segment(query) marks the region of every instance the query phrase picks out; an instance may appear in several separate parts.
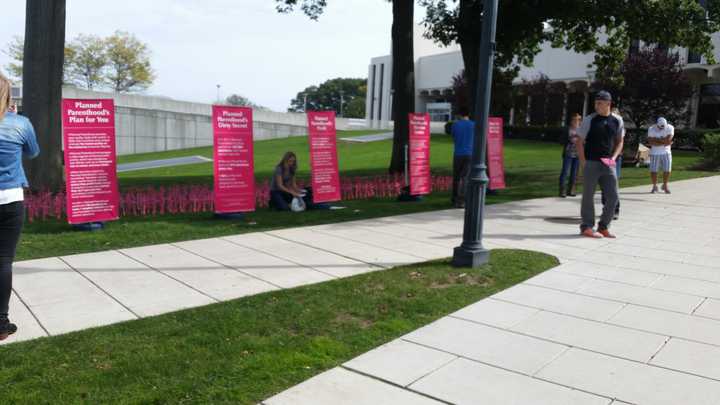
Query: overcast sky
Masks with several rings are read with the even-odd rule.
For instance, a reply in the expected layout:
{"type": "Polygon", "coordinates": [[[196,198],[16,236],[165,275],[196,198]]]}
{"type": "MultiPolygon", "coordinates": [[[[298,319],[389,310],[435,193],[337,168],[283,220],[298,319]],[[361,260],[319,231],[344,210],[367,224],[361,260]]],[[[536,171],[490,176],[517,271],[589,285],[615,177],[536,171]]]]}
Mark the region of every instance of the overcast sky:
{"type": "MultiPolygon", "coordinates": [[[[118,30],[129,31],[148,44],[152,52],[152,64],[157,74],[157,80],[147,93],[200,102],[212,102],[216,97],[216,85],[220,83],[222,98],[233,93],[243,94],[255,103],[285,112],[291,99],[305,87],[336,77],[366,77],[370,58],[390,53],[391,4],[384,0],[330,0],[328,9],[318,22],[311,21],[300,12],[286,15],[276,13],[274,0],[67,0],[67,41],[81,33],[107,36],[118,30]]],[[[0,26],[0,43],[4,49],[12,36],[24,34],[25,1],[3,1],[3,22],[0,26]]],[[[0,52],[0,65],[3,72],[9,58],[0,52]]]]}

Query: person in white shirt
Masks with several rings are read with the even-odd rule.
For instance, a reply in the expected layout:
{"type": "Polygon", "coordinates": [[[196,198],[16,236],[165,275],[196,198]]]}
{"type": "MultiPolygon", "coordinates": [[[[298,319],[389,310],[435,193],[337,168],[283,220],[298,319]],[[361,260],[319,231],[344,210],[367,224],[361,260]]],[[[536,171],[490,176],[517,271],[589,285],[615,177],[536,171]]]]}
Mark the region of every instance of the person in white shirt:
{"type": "Polygon", "coordinates": [[[665,193],[670,194],[669,186],[668,185],[672,169],[672,154],[671,150],[674,134],[674,127],[668,123],[666,119],[661,117],[657,121],[657,123],[648,129],[648,142],[651,147],[650,154],[650,168],[652,183],[653,184],[651,193],[657,193],[658,171],[663,171],[663,182],[662,189],[665,193]]]}

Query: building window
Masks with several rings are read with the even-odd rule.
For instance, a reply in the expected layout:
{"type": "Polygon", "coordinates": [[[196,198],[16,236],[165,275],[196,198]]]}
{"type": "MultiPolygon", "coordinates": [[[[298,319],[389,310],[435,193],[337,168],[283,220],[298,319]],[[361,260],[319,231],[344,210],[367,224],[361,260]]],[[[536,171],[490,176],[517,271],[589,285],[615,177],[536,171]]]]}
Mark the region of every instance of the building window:
{"type": "Polygon", "coordinates": [[[639,53],[640,47],[640,41],[638,40],[633,40],[631,43],[629,50],[629,54],[632,55],[639,53]]]}
{"type": "Polygon", "coordinates": [[[374,113],[375,111],[374,106],[375,108],[375,98],[376,90],[375,92],[376,75],[377,65],[373,64],[372,66],[371,81],[369,84],[370,94],[370,114],[369,116],[371,120],[375,119],[374,113]]]}
{"type": "Polygon", "coordinates": [[[688,53],[687,63],[689,64],[696,63],[701,63],[701,55],[697,53],[695,53],[691,50],[689,50],[688,53]]]}
{"type": "Polygon", "coordinates": [[[430,120],[433,122],[446,122],[451,120],[452,116],[452,107],[451,103],[447,102],[434,102],[427,104],[427,111],[430,116],[430,120]]]}
{"type": "Polygon", "coordinates": [[[380,79],[379,84],[378,107],[378,119],[381,120],[383,119],[382,115],[383,111],[383,104],[384,82],[384,64],[380,64],[380,79]]]}
{"type": "Polygon", "coordinates": [[[22,97],[22,89],[19,87],[11,87],[11,98],[17,99],[22,97]]]}

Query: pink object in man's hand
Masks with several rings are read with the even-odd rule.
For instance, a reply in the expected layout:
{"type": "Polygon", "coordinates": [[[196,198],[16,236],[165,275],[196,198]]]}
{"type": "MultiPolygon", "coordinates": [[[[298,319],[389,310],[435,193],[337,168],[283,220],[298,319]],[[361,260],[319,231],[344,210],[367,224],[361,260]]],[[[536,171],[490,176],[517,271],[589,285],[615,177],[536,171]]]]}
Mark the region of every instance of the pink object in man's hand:
{"type": "Polygon", "coordinates": [[[616,161],[610,158],[601,158],[601,162],[607,166],[611,168],[616,166],[616,161]]]}

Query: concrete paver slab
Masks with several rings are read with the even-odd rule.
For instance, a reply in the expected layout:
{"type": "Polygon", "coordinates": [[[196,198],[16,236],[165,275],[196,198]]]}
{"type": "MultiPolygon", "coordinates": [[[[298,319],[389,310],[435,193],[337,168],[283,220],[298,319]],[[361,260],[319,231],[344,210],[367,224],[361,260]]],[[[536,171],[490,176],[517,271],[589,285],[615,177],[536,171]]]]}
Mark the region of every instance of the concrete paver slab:
{"type": "Polygon", "coordinates": [[[138,318],[107,294],[57,258],[50,258],[16,263],[14,267],[14,276],[13,285],[18,294],[48,332],[54,335],[138,318]]]}
{"type": "Polygon", "coordinates": [[[273,287],[259,281],[239,272],[176,246],[167,244],[154,246],[128,249],[123,249],[122,253],[175,279],[216,300],[231,299],[251,294],[255,292],[261,292],[273,289],[273,287]]]}
{"type": "Polygon", "coordinates": [[[590,392],[599,393],[631,403],[642,404],[677,405],[682,404],[705,405],[717,404],[720,393],[720,382],[648,365],[572,348],[557,360],[550,364],[539,373],[537,377],[590,392]]]}
{"type": "Polygon", "coordinates": [[[301,266],[283,259],[243,247],[223,239],[204,240],[176,243],[175,245],[228,267],[242,272],[234,277],[238,277],[238,284],[247,289],[249,294],[273,290],[275,286],[283,288],[291,288],[300,285],[326,281],[333,279],[331,275],[306,267],[301,266]]]}
{"type": "Polygon", "coordinates": [[[421,257],[399,252],[392,250],[372,246],[367,244],[315,232],[307,232],[300,229],[290,229],[270,232],[270,234],[292,241],[300,243],[323,250],[331,251],[354,260],[385,267],[392,267],[422,261],[421,257]]]}
{"type": "Polygon", "coordinates": [[[561,272],[609,281],[617,282],[646,287],[651,285],[657,281],[663,275],[655,273],[633,270],[624,268],[610,267],[597,264],[574,261],[572,262],[563,264],[552,270],[554,271],[561,272]]]}
{"type": "Polygon", "coordinates": [[[440,405],[440,402],[379,381],[341,368],[334,368],[300,384],[263,402],[264,405],[377,405],[381,404],[406,405],[440,405]]]}
{"type": "Polygon", "coordinates": [[[345,367],[402,386],[407,386],[458,358],[457,356],[402,340],[396,340],[360,356],[344,364],[345,367]]]}
{"type": "Polygon", "coordinates": [[[676,370],[687,372],[720,380],[720,347],[673,338],[657,354],[650,363],[676,370]]]}
{"type": "Polygon", "coordinates": [[[46,332],[33,316],[31,312],[27,308],[20,300],[14,292],[10,298],[10,317],[11,321],[18,325],[18,329],[17,333],[13,335],[11,339],[0,341],[0,345],[8,344],[47,336],[46,332]]]}
{"type": "Polygon", "coordinates": [[[148,267],[116,251],[109,251],[96,253],[66,256],[62,258],[66,263],[89,279],[139,316],[146,317],[187,308],[210,304],[215,302],[208,297],[167,276],[148,267]]]}
{"type": "Polygon", "coordinates": [[[576,292],[595,297],[647,306],[690,314],[694,309],[698,307],[703,300],[701,297],[640,287],[619,283],[611,282],[600,280],[594,280],[584,285],[576,292]]]}
{"type": "Polygon", "coordinates": [[[304,266],[338,277],[346,277],[382,269],[368,264],[304,245],[275,237],[264,233],[259,234],[247,234],[225,237],[224,239],[239,245],[273,255],[280,255],[286,260],[304,266]]]}
{"type": "Polygon", "coordinates": [[[532,374],[536,372],[566,350],[566,346],[545,341],[455,318],[446,317],[407,335],[403,339],[412,342],[485,363],[526,374],[532,374]]]}
{"type": "Polygon", "coordinates": [[[459,359],[412,385],[411,388],[454,404],[469,404],[518,405],[524,404],[543,405],[608,405],[612,400],[543,381],[526,376],[463,359],[459,359]]]}
{"type": "Polygon", "coordinates": [[[520,284],[497,294],[493,297],[497,299],[532,307],[593,320],[603,321],[609,318],[623,308],[624,304],[617,302],[564,292],[551,289],[524,284],[520,284]]]}
{"type": "Polygon", "coordinates": [[[665,343],[668,337],[611,325],[543,311],[512,327],[511,330],[563,344],[642,362],[647,362],[665,343]]]}
{"type": "Polygon", "coordinates": [[[462,309],[450,315],[457,318],[468,320],[507,329],[531,317],[541,310],[492,299],[485,299],[462,309]]]}
{"type": "Polygon", "coordinates": [[[708,299],[693,313],[696,315],[715,319],[720,321],[720,300],[712,299],[708,299]]]}
{"type": "Polygon", "coordinates": [[[682,338],[716,345],[720,345],[720,321],[696,316],[631,305],[629,305],[607,322],[617,325],[646,331],[654,333],[682,338]]]}

